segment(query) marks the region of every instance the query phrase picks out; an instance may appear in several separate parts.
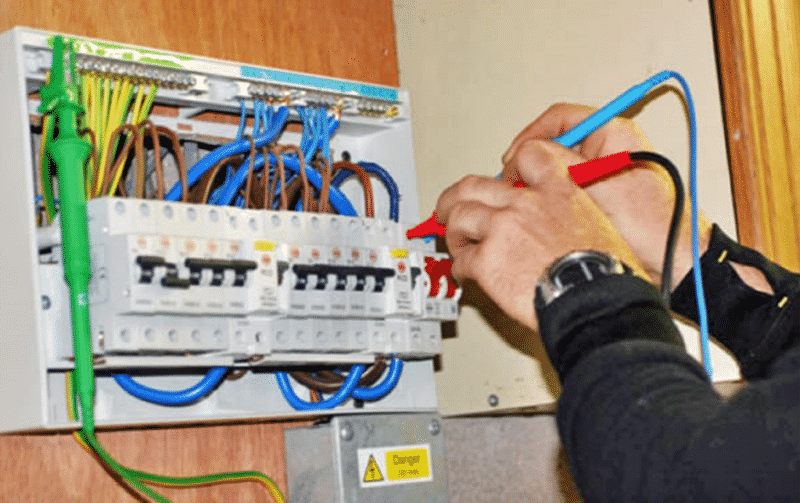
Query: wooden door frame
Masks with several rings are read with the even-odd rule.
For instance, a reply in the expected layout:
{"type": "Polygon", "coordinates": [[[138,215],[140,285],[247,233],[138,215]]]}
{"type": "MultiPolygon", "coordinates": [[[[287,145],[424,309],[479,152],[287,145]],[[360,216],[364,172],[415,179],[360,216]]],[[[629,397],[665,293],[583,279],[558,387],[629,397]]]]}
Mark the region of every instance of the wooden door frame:
{"type": "Polygon", "coordinates": [[[796,28],[800,27],[800,6],[793,0],[710,0],[714,22],[735,208],[739,240],[792,270],[800,270],[800,175],[793,162],[800,162],[800,37],[796,28]]]}

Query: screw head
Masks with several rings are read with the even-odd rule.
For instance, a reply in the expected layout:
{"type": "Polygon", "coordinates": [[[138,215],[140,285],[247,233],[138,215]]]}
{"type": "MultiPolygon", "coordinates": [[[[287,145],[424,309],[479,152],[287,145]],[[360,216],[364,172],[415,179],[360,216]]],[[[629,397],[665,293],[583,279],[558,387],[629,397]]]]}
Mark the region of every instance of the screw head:
{"type": "Polygon", "coordinates": [[[42,295],[42,306],[43,310],[47,310],[51,308],[52,303],[50,297],[46,295],[42,295]]]}
{"type": "Polygon", "coordinates": [[[499,399],[497,395],[493,394],[490,394],[488,398],[488,403],[491,407],[495,407],[499,405],[499,399]]]}
{"type": "Polygon", "coordinates": [[[441,430],[441,426],[438,420],[434,419],[429,423],[428,427],[428,431],[434,436],[439,434],[441,430]]]}
{"type": "Polygon", "coordinates": [[[349,441],[353,439],[354,435],[354,431],[352,425],[348,422],[344,422],[341,426],[339,434],[341,439],[345,441],[349,441]]]}

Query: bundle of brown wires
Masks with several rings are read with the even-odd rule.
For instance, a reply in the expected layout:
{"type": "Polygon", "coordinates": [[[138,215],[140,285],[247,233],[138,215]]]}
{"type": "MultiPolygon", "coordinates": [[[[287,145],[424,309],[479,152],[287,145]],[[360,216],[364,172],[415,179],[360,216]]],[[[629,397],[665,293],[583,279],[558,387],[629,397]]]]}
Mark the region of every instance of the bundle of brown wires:
{"type": "MultiPolygon", "coordinates": [[[[119,127],[111,133],[107,154],[107,164],[100,194],[104,195],[109,193],[119,171],[123,169],[127,161],[131,148],[134,148],[136,163],[134,191],[134,197],[145,198],[145,158],[144,137],[149,134],[153,145],[154,159],[154,167],[157,185],[155,195],[156,199],[164,199],[165,193],[164,172],[162,162],[160,136],[166,136],[171,143],[178,169],[178,175],[183,189],[181,199],[185,203],[189,195],[187,168],[180,141],[176,133],[167,127],[155,125],[152,121],[146,120],[136,125],[126,124],[119,127]],[[127,138],[122,148],[116,156],[114,151],[117,145],[117,140],[122,133],[127,133],[127,138]]],[[[121,195],[127,196],[124,184],[119,184],[117,190],[121,195]]]]}
{"type": "MultiPolygon", "coordinates": [[[[313,390],[324,393],[334,393],[338,391],[346,379],[346,374],[341,374],[331,370],[327,370],[307,371],[296,371],[289,373],[293,378],[301,384],[313,390]]],[[[375,363],[367,367],[357,385],[363,387],[371,386],[376,383],[383,373],[386,368],[386,358],[378,358],[375,363]]]]}

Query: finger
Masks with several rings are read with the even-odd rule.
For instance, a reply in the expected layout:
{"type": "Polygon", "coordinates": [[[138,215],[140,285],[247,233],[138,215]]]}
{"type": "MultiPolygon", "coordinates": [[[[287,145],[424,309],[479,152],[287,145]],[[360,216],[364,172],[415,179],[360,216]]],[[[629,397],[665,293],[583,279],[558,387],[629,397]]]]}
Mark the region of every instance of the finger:
{"type": "Polygon", "coordinates": [[[515,183],[522,180],[529,186],[533,188],[539,187],[555,178],[569,179],[568,167],[587,161],[583,156],[554,142],[541,139],[528,139],[520,144],[515,153],[503,167],[502,179],[507,182],[515,183]]]}
{"type": "Polygon", "coordinates": [[[558,137],[568,131],[598,110],[589,106],[565,103],[559,103],[551,106],[516,136],[502,158],[504,165],[514,155],[521,144],[526,140],[535,138],[544,139],[550,139],[558,137]]]}
{"type": "Polygon", "coordinates": [[[449,219],[452,208],[459,204],[471,201],[481,203],[491,207],[498,208],[506,206],[513,198],[515,189],[506,183],[493,179],[472,175],[464,178],[444,191],[439,197],[436,208],[437,221],[441,223],[447,223],[449,219]]]}
{"type": "Polygon", "coordinates": [[[462,250],[483,241],[489,231],[489,223],[495,209],[476,201],[466,201],[460,203],[451,210],[447,221],[446,242],[451,253],[454,257],[459,256],[462,250]]]}
{"type": "Polygon", "coordinates": [[[463,284],[465,279],[469,279],[477,281],[476,268],[478,245],[474,245],[463,248],[457,256],[453,255],[453,261],[451,271],[451,275],[459,284],[463,284]]]}

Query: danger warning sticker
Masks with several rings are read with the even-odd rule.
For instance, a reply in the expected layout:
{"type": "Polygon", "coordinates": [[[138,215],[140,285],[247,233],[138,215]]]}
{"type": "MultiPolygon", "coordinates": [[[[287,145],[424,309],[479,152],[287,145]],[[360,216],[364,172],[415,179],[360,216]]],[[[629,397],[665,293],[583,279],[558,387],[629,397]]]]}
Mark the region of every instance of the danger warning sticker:
{"type": "Polygon", "coordinates": [[[425,482],[433,480],[429,444],[384,447],[362,448],[357,451],[360,482],[361,488],[380,487],[388,485],[425,482]]]}

